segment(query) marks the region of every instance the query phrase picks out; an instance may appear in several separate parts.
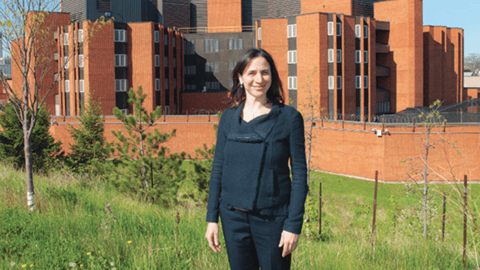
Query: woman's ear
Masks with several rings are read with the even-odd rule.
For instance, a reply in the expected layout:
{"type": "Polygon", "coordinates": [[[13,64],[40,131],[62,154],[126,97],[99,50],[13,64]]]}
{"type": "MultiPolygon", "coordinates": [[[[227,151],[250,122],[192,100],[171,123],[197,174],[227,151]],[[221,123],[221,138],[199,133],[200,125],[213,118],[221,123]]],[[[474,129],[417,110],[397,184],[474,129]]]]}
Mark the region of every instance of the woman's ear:
{"type": "Polygon", "coordinates": [[[243,82],[240,74],[238,75],[239,83],[242,84],[243,84],[243,82]]]}

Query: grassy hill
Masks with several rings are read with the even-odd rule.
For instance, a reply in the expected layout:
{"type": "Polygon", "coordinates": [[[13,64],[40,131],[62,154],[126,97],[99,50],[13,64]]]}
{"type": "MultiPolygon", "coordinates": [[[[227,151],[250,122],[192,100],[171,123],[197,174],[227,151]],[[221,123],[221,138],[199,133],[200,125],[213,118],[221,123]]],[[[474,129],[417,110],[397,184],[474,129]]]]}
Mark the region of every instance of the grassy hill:
{"type": "MultiPolygon", "coordinates": [[[[23,173],[15,170],[7,165],[0,165],[0,269],[70,269],[74,268],[107,269],[228,269],[228,261],[225,248],[219,255],[210,251],[204,238],[205,228],[205,207],[185,200],[181,205],[167,209],[144,201],[129,194],[120,193],[106,183],[69,174],[65,171],[58,171],[48,175],[35,177],[36,199],[36,211],[32,213],[26,210],[26,191],[23,173]]],[[[409,190],[405,184],[379,184],[377,222],[375,244],[371,242],[371,233],[373,201],[373,182],[316,172],[311,185],[311,196],[308,208],[310,215],[310,239],[303,232],[298,250],[293,255],[293,269],[463,269],[462,254],[462,226],[463,216],[459,197],[452,185],[432,185],[429,215],[429,238],[425,241],[422,235],[423,223],[420,198],[409,190]],[[448,191],[446,232],[444,242],[441,233],[442,192],[448,191]],[[318,185],[321,180],[323,195],[322,235],[318,235],[318,185]]],[[[469,224],[468,257],[468,269],[477,269],[479,232],[474,229],[470,219],[469,224]]],[[[478,199],[480,185],[472,185],[470,200],[478,199]]],[[[478,217],[477,202],[471,201],[473,215],[478,217]]]]}

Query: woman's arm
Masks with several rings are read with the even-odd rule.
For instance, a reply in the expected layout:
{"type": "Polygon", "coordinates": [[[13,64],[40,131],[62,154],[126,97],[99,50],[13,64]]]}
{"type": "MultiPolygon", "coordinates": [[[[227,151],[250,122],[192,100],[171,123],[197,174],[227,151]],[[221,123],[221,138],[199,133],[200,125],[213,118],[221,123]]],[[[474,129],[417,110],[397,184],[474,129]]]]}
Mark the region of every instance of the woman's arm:
{"type": "Polygon", "coordinates": [[[288,211],[288,216],[285,221],[283,229],[288,232],[296,234],[300,234],[303,223],[304,207],[306,196],[308,192],[306,159],[305,150],[305,144],[304,123],[302,115],[298,111],[294,111],[290,125],[291,129],[290,130],[289,142],[290,158],[292,173],[292,182],[290,199],[290,203],[288,211]]]}
{"type": "Polygon", "coordinates": [[[221,189],[221,185],[222,173],[224,157],[224,148],[226,139],[225,134],[225,129],[228,121],[227,114],[229,114],[228,108],[222,115],[219,124],[217,132],[217,138],[215,151],[210,180],[209,185],[209,196],[208,200],[206,221],[211,222],[218,223],[218,219],[219,213],[218,209],[219,207],[219,201],[221,189]]]}

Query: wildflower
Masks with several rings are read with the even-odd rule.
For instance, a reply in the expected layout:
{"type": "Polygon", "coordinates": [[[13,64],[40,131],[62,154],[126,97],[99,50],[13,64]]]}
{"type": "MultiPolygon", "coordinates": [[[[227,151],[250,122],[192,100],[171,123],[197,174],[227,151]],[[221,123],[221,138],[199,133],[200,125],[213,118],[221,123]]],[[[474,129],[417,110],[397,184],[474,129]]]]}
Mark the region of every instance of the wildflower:
{"type": "Polygon", "coordinates": [[[72,262],[68,265],[71,267],[76,267],[76,263],[72,262]]]}
{"type": "Polygon", "coordinates": [[[32,269],[33,265],[33,264],[31,264],[30,266],[32,269]]]}
{"type": "Polygon", "coordinates": [[[133,242],[130,240],[126,243],[131,244],[133,242]]]}
{"type": "Polygon", "coordinates": [[[83,264],[80,264],[81,269],[83,266],[83,264]]]}
{"type": "Polygon", "coordinates": [[[22,268],[24,268],[28,265],[24,264],[23,263],[22,268]]]}
{"type": "Polygon", "coordinates": [[[91,252],[88,252],[86,253],[88,257],[89,256],[91,255],[91,252]]]}
{"type": "Polygon", "coordinates": [[[12,261],[10,264],[12,266],[16,265],[14,264],[16,263],[12,261]]]}
{"type": "Polygon", "coordinates": [[[114,262],[112,262],[109,264],[113,267],[114,266],[114,262]]]}
{"type": "Polygon", "coordinates": [[[116,268],[112,268],[112,270],[118,270],[116,268]]]}

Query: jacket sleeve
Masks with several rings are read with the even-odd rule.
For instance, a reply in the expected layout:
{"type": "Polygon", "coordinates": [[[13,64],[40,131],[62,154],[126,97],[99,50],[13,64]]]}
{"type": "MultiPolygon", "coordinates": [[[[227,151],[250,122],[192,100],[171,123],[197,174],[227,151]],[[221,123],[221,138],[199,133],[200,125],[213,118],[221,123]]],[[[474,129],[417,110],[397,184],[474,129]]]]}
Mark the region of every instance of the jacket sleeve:
{"type": "Polygon", "coordinates": [[[290,158],[292,174],[292,182],[290,198],[290,204],[288,210],[288,216],[284,223],[283,230],[300,235],[303,224],[304,206],[307,193],[308,193],[306,157],[305,152],[305,142],[304,123],[302,115],[297,111],[295,111],[290,124],[291,129],[290,132],[289,142],[290,158]]]}
{"type": "Polygon", "coordinates": [[[209,195],[207,209],[206,222],[214,222],[218,223],[219,210],[219,201],[221,190],[222,175],[224,156],[224,149],[226,138],[225,134],[226,132],[227,120],[227,115],[229,112],[228,108],[222,115],[219,124],[217,132],[216,148],[215,149],[214,157],[209,185],[209,195]]]}

